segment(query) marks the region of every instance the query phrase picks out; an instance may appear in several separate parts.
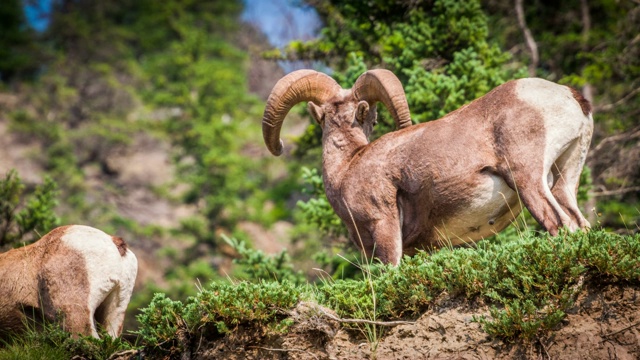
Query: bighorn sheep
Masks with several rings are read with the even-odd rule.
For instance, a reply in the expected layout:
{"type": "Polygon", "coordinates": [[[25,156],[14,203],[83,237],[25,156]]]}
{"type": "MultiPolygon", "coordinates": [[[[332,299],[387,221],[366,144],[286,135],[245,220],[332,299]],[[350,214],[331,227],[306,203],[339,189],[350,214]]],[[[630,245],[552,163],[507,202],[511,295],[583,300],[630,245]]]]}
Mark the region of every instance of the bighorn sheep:
{"type": "Polygon", "coordinates": [[[501,231],[520,213],[522,202],[545,229],[555,236],[562,225],[572,231],[590,226],[577,206],[576,193],[580,175],[591,139],[593,124],[589,104],[576,90],[544,80],[532,78],[511,81],[499,86],[484,96],[436,121],[411,126],[410,113],[402,85],[392,72],[385,70],[372,70],[361,75],[350,90],[342,89],[330,76],[310,70],[299,70],[280,79],[268,98],[262,122],[263,135],[267,148],[276,156],[282,153],[283,144],[279,137],[282,123],[290,108],[301,101],[309,101],[308,109],[323,130],[323,182],[330,204],[348,228],[351,240],[369,255],[373,254],[385,263],[398,264],[402,255],[443,243],[455,245],[484,238],[501,231]],[[384,135],[370,144],[368,138],[377,119],[376,102],[382,102],[391,113],[399,130],[384,135]]]}
{"type": "Polygon", "coordinates": [[[132,293],[137,271],[137,259],[121,238],[110,236],[97,229],[86,226],[73,225],[55,228],[36,243],[20,248],[14,249],[0,255],[0,333],[18,332],[24,329],[27,319],[50,320],[61,319],[63,328],[74,335],[91,335],[98,338],[96,323],[102,326],[110,336],[115,337],[121,333],[126,309],[132,293]]]}

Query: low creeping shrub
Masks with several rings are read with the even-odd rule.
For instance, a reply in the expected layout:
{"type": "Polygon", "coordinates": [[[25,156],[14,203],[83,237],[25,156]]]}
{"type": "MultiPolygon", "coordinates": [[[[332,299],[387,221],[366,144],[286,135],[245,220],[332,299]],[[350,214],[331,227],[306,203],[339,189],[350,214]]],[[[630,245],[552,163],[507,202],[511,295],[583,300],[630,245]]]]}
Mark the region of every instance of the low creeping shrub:
{"type": "Polygon", "coordinates": [[[164,294],[158,294],[138,318],[142,325],[138,333],[143,343],[155,346],[174,341],[177,333],[185,329],[190,335],[212,327],[219,335],[229,332],[241,325],[256,325],[283,332],[289,324],[286,314],[301,298],[314,299],[322,305],[332,308],[342,318],[363,318],[369,320],[393,320],[418,317],[433,304],[433,300],[445,293],[450,296],[481,297],[490,304],[490,315],[474,317],[491,336],[508,340],[524,339],[528,341],[556,327],[573,304],[586,276],[633,282],[640,282],[640,235],[622,236],[600,230],[592,230],[588,232],[562,233],[558,236],[523,234],[513,240],[501,242],[484,241],[467,248],[444,248],[433,253],[421,252],[413,257],[405,257],[399,266],[395,267],[374,263],[360,265],[365,279],[333,279],[329,275],[316,284],[299,284],[298,276],[281,256],[281,261],[239,261],[245,265],[251,265],[250,274],[267,279],[250,282],[215,282],[184,303],[168,299],[164,294]]]}
{"type": "Polygon", "coordinates": [[[175,345],[176,334],[185,332],[190,337],[206,331],[213,326],[219,335],[232,331],[240,324],[265,326],[274,331],[284,331],[290,324],[286,314],[298,303],[304,288],[285,280],[281,282],[269,282],[265,281],[254,283],[244,281],[236,283],[220,282],[215,282],[205,289],[201,289],[197,295],[188,298],[185,303],[167,298],[165,294],[159,293],[155,295],[149,306],[141,310],[141,314],[137,318],[141,325],[135,333],[139,335],[142,342],[152,346],[169,347],[175,345]]]}
{"type": "Polygon", "coordinates": [[[564,316],[564,311],[571,307],[584,276],[591,274],[629,281],[640,281],[640,236],[621,236],[599,230],[594,230],[587,232],[563,233],[556,237],[525,235],[515,240],[502,243],[479,242],[474,248],[443,249],[431,254],[422,252],[411,258],[405,257],[399,267],[375,266],[371,267],[373,283],[371,288],[363,281],[339,280],[318,285],[318,301],[331,307],[344,317],[373,305],[373,295],[376,299],[376,316],[381,319],[396,319],[406,317],[416,317],[428,308],[434,298],[446,291],[452,296],[463,295],[467,297],[482,296],[488,299],[492,305],[490,317],[478,317],[474,319],[484,325],[485,331],[494,336],[507,339],[522,338],[529,339],[556,326],[564,316]]]}

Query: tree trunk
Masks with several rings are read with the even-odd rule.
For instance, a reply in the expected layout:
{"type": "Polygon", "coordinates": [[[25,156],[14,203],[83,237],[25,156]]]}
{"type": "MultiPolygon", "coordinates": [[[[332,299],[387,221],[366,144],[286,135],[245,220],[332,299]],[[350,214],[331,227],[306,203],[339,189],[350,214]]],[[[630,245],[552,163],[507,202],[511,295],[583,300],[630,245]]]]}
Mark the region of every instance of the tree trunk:
{"type": "MultiPolygon", "coordinates": [[[[588,51],[588,42],[591,26],[591,22],[587,0],[580,0],[583,27],[582,34],[582,51],[588,51]]],[[[592,225],[597,221],[597,213],[596,209],[597,203],[595,196],[591,195],[585,203],[584,205],[586,218],[592,225]]],[[[593,105],[593,86],[588,82],[585,83],[582,89],[583,96],[593,105]]],[[[595,106],[592,106],[592,112],[595,111],[595,106]]]]}

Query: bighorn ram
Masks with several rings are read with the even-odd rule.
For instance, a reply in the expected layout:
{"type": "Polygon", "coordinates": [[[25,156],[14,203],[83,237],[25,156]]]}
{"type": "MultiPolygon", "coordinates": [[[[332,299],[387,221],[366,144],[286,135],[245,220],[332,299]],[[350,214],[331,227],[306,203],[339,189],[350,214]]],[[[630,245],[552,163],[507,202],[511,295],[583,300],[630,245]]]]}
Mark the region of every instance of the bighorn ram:
{"type": "Polygon", "coordinates": [[[74,225],[55,228],[34,244],[0,254],[0,334],[23,330],[28,318],[38,320],[45,319],[52,320],[60,318],[64,329],[75,335],[79,334],[99,337],[97,330],[96,323],[103,327],[111,337],[116,337],[121,333],[126,309],[132,293],[137,271],[137,259],[121,238],[110,236],[99,230],[87,226],[74,225]]]}
{"type": "Polygon", "coordinates": [[[403,253],[407,254],[442,243],[459,244],[484,238],[502,230],[520,213],[522,202],[545,229],[555,236],[562,225],[573,231],[590,226],[577,207],[576,193],[580,175],[590,142],[593,126],[589,103],[576,90],[540,79],[523,79],[507,82],[482,97],[436,121],[411,126],[410,113],[401,82],[388,70],[372,70],[361,75],[350,90],[342,89],[330,76],[310,70],[299,70],[280,79],[268,98],[262,122],[265,144],[274,155],[281,154],[283,146],[279,136],[282,123],[290,108],[299,102],[308,101],[308,109],[323,130],[323,177],[326,194],[332,207],[348,228],[351,239],[369,255],[373,254],[383,262],[397,264],[403,253]],[[372,143],[367,140],[377,119],[376,102],[382,102],[391,113],[399,130],[384,135],[372,143]]]}

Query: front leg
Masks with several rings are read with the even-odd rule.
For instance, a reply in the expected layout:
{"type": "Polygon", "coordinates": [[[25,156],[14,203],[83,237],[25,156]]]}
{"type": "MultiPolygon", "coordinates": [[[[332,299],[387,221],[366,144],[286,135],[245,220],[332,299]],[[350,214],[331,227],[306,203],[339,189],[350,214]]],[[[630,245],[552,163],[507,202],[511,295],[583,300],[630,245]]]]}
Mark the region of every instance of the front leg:
{"type": "Polygon", "coordinates": [[[375,245],[374,254],[383,264],[392,264],[396,267],[401,261],[403,248],[401,228],[399,220],[396,217],[391,219],[379,220],[375,223],[372,229],[373,238],[375,239],[375,245]]]}
{"type": "Polygon", "coordinates": [[[390,217],[383,219],[372,220],[357,228],[350,227],[350,238],[366,255],[368,260],[374,257],[378,258],[383,264],[389,264],[398,265],[402,257],[402,237],[400,223],[397,217],[390,217]]]}
{"type": "Polygon", "coordinates": [[[398,190],[392,182],[386,180],[385,176],[374,172],[366,179],[346,179],[343,183],[360,185],[356,187],[342,188],[343,199],[340,207],[333,207],[348,227],[351,240],[365,253],[368,258],[377,257],[382,263],[398,265],[403,255],[402,226],[402,213],[398,207],[397,198],[398,190]],[[362,189],[369,189],[369,191],[362,191],[362,189]]]}

